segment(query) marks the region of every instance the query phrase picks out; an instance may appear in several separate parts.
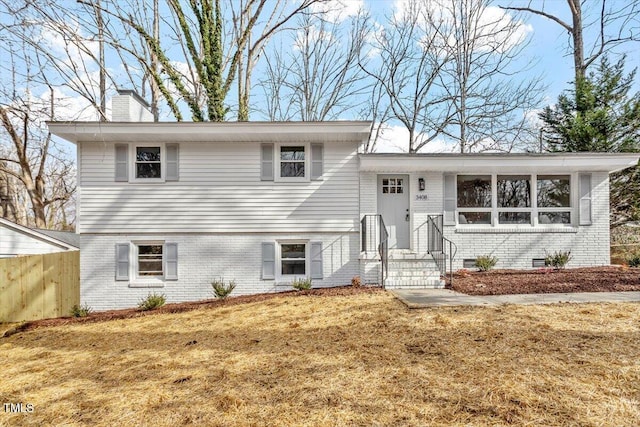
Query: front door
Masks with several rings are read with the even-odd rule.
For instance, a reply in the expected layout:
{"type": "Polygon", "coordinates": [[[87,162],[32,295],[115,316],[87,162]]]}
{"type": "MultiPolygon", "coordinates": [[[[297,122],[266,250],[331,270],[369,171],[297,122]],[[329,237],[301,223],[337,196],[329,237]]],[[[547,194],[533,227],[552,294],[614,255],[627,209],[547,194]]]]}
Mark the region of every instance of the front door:
{"type": "Polygon", "coordinates": [[[410,226],[409,203],[409,175],[378,175],[378,192],[377,203],[378,211],[382,216],[389,234],[389,247],[397,249],[409,249],[410,226]]]}

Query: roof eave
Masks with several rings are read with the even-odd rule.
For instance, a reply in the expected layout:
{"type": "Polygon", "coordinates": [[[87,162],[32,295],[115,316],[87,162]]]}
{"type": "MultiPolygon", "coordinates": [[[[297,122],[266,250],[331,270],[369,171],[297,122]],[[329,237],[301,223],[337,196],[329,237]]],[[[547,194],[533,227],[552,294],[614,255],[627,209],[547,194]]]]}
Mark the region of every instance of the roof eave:
{"type": "Polygon", "coordinates": [[[161,142],[200,141],[205,142],[279,141],[283,139],[296,140],[304,137],[306,141],[328,141],[332,140],[360,142],[368,139],[371,129],[371,121],[334,121],[332,122],[226,122],[222,123],[208,122],[193,123],[189,122],[47,122],[51,133],[73,143],[84,142],[161,142]]]}
{"type": "Polygon", "coordinates": [[[638,164],[640,153],[550,153],[546,154],[478,154],[474,155],[464,154],[407,155],[397,154],[367,154],[361,155],[360,164],[360,171],[401,172],[407,172],[421,170],[448,172],[479,173],[558,172],[566,171],[571,172],[587,171],[612,173],[638,164]]]}
{"type": "Polygon", "coordinates": [[[75,246],[39,232],[28,227],[23,226],[10,221],[0,217],[0,225],[4,225],[17,231],[31,236],[34,238],[44,241],[48,243],[62,248],[68,250],[79,250],[79,248],[75,246]]]}

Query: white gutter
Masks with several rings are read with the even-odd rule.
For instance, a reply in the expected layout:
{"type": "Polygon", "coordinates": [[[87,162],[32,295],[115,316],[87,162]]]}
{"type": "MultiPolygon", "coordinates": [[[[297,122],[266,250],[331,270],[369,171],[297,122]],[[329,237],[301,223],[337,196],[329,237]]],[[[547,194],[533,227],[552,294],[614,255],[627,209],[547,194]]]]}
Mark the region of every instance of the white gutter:
{"type": "Polygon", "coordinates": [[[364,154],[360,156],[360,171],[398,173],[402,172],[423,171],[477,173],[515,173],[552,172],[557,173],[565,171],[569,172],[588,171],[615,172],[638,164],[640,153],[557,153],[535,154],[486,154],[364,154]]]}

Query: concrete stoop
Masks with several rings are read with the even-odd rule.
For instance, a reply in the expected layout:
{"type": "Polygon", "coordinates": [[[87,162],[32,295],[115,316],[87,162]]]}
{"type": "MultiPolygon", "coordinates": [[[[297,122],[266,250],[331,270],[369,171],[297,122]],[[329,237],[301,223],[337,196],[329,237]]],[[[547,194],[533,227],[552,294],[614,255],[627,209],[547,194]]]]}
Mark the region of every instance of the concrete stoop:
{"type": "Polygon", "coordinates": [[[422,258],[418,257],[414,254],[396,254],[391,255],[388,264],[388,276],[385,282],[385,287],[389,289],[439,289],[444,288],[445,284],[440,277],[440,273],[435,263],[431,257],[427,258],[422,258]]]}

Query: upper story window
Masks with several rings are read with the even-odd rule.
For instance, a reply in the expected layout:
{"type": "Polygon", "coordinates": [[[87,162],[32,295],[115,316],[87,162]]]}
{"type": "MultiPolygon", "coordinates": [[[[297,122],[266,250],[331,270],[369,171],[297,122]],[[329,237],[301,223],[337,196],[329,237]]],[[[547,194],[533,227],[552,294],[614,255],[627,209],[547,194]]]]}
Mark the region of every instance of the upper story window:
{"type": "Polygon", "coordinates": [[[119,143],[115,145],[114,161],[115,159],[115,182],[121,182],[144,183],[162,183],[166,181],[178,181],[179,177],[179,145],[176,143],[137,144],[119,143]]]}
{"type": "Polygon", "coordinates": [[[290,146],[280,146],[280,178],[304,178],[306,168],[305,161],[305,146],[290,146]]]}
{"type": "Polygon", "coordinates": [[[149,178],[154,179],[158,179],[162,178],[162,155],[160,146],[137,146],[135,156],[135,179],[145,179],[149,178]]]}
{"type": "Polygon", "coordinates": [[[571,188],[571,175],[513,175],[458,175],[456,179],[456,204],[458,224],[532,225],[557,224],[570,225],[572,221],[571,188]]]}
{"type": "Polygon", "coordinates": [[[323,179],[324,171],[324,143],[262,143],[260,147],[260,179],[264,181],[287,182],[306,182],[323,179]]]}

